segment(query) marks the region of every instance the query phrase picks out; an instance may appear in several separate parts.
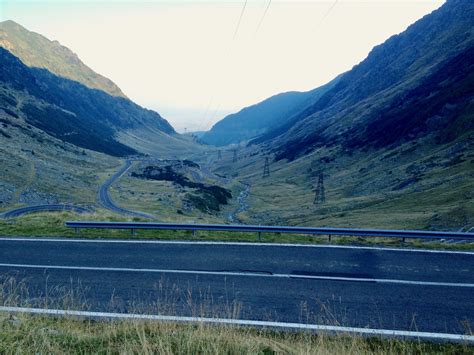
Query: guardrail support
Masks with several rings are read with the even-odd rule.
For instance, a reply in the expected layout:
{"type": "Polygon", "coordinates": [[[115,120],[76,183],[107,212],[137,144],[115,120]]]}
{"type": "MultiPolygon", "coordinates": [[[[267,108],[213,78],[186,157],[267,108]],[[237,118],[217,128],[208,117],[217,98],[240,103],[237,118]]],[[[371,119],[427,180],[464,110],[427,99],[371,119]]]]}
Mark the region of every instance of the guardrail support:
{"type": "Polygon", "coordinates": [[[132,236],[136,236],[136,230],[132,228],[131,230],[131,234],[132,236]]]}
{"type": "Polygon", "coordinates": [[[131,230],[132,235],[135,235],[135,231],[139,229],[148,230],[179,230],[192,231],[192,236],[195,238],[200,230],[207,231],[225,231],[257,233],[258,241],[262,238],[262,233],[275,233],[304,234],[327,236],[329,242],[332,242],[332,236],[353,236],[361,238],[375,237],[388,238],[397,238],[404,242],[408,239],[418,238],[421,239],[436,239],[445,240],[449,239],[458,240],[463,240],[474,242],[474,233],[458,232],[424,231],[420,230],[389,230],[365,229],[314,227],[271,226],[249,225],[199,224],[190,223],[186,224],[164,223],[121,222],[99,222],[79,221],[71,222],[67,221],[66,226],[72,228],[77,232],[81,229],[87,228],[108,229],[118,229],[131,230]]]}
{"type": "Polygon", "coordinates": [[[263,233],[259,232],[258,233],[258,241],[261,241],[261,234],[263,233]]]}

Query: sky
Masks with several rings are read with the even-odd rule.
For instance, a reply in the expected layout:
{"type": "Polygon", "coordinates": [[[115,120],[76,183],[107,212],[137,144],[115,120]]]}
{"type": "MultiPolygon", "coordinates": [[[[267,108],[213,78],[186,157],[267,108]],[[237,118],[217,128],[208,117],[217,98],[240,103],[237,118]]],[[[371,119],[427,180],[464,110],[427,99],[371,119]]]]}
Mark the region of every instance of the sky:
{"type": "Polygon", "coordinates": [[[363,60],[374,46],[382,43],[392,35],[402,32],[412,23],[442,5],[445,0],[289,0],[195,1],[69,0],[0,0],[0,21],[11,19],[31,30],[58,41],[75,52],[86,65],[115,82],[127,96],[142,106],[156,110],[180,132],[207,130],[226,115],[281,92],[310,90],[324,84],[363,60]]]}

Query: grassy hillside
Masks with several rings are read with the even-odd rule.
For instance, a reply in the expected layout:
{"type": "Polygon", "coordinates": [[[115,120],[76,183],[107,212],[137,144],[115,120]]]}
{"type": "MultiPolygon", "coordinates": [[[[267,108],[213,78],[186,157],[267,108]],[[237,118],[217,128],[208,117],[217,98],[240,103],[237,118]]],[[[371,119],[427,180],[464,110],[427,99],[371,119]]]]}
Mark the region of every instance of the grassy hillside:
{"type": "MultiPolygon", "coordinates": [[[[253,146],[240,150],[238,162],[233,162],[231,151],[225,151],[220,161],[214,153],[211,164],[217,173],[231,177],[250,186],[246,200],[247,208],[237,215],[243,223],[262,224],[347,227],[404,228],[443,230],[456,230],[474,228],[474,135],[467,133],[454,141],[439,145],[433,135],[397,146],[388,148],[371,148],[349,152],[342,146],[323,147],[294,160],[274,160],[275,156],[259,147],[253,146]],[[325,204],[314,204],[315,192],[320,172],[323,172],[326,200],[325,204]],[[265,157],[270,157],[270,177],[262,178],[265,157]]],[[[241,186],[234,194],[238,196],[241,186]]]]}
{"type": "Polygon", "coordinates": [[[117,156],[134,154],[138,151],[118,141],[117,137],[119,133],[125,134],[129,131],[140,130],[161,133],[157,138],[175,134],[173,129],[166,120],[153,111],[147,110],[124,98],[111,96],[102,91],[90,89],[77,82],[59,77],[43,69],[29,68],[4,48],[0,48],[0,86],[2,94],[0,98],[0,107],[7,114],[13,117],[21,117],[30,124],[61,140],[69,142],[78,146],[117,156]]]}
{"type": "Polygon", "coordinates": [[[303,114],[307,117],[289,122],[286,126],[268,133],[257,142],[270,144],[278,157],[291,159],[320,147],[341,143],[348,147],[372,144],[385,145],[416,138],[434,131],[451,131],[444,138],[455,139],[456,135],[473,128],[472,119],[464,118],[461,123],[453,118],[465,115],[472,118],[472,76],[465,78],[466,74],[472,73],[472,48],[474,44],[474,27],[471,20],[474,13],[474,5],[471,1],[449,0],[442,7],[413,24],[404,32],[391,38],[373,49],[366,59],[342,76],[339,82],[303,114]]]}
{"type": "Polygon", "coordinates": [[[78,58],[76,54],[56,41],[51,41],[42,35],[29,31],[17,23],[9,20],[0,23],[0,46],[6,49],[12,53],[28,66],[45,69],[58,76],[79,82],[89,88],[102,90],[111,95],[125,97],[122,91],[110,80],[96,73],[88,67],[78,58]]]}
{"type": "Polygon", "coordinates": [[[87,150],[59,140],[32,126],[20,118],[11,117],[0,109],[0,163],[2,170],[0,177],[0,211],[19,206],[53,203],[73,203],[87,205],[95,205],[98,186],[105,178],[107,173],[116,169],[120,164],[118,159],[102,154],[87,150]]]}
{"type": "Polygon", "coordinates": [[[445,5],[412,25],[404,32],[389,39],[384,43],[374,48],[366,59],[341,77],[337,84],[314,103],[282,126],[254,140],[251,145],[238,151],[238,162],[233,162],[231,151],[224,152],[221,160],[214,155],[213,165],[216,172],[228,176],[249,186],[247,207],[237,215],[242,222],[250,223],[352,227],[400,228],[465,230],[474,227],[474,68],[474,5],[471,1],[448,0],[445,5]],[[326,203],[313,204],[320,173],[324,176],[326,203]],[[270,177],[262,178],[265,157],[271,158],[270,177]]]}

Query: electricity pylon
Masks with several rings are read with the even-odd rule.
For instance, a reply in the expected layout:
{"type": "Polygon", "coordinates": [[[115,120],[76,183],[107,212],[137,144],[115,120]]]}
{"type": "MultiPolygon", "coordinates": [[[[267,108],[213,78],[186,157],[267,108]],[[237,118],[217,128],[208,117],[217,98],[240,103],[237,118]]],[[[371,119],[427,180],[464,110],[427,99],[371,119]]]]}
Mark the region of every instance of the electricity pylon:
{"type": "Polygon", "coordinates": [[[271,176],[270,175],[269,163],[269,159],[267,156],[265,159],[263,174],[263,178],[271,176]]]}

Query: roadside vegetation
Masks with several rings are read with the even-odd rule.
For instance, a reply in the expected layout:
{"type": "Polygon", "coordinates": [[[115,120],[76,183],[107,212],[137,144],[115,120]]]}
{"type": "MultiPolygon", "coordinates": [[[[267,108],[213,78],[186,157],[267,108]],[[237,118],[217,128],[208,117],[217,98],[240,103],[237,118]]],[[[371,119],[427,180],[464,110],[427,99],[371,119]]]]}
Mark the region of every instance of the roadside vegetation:
{"type": "MultiPolygon", "coordinates": [[[[91,353],[120,354],[312,354],[472,354],[474,347],[466,343],[452,343],[430,342],[413,339],[384,338],[379,336],[366,337],[348,333],[317,333],[306,331],[288,331],[229,325],[212,325],[201,322],[189,323],[131,319],[125,320],[116,320],[69,316],[52,316],[0,311],[0,354],[41,354],[45,353],[58,354],[86,354],[91,353]]],[[[223,307],[204,294],[200,294],[200,299],[194,299],[189,291],[161,281],[157,289],[156,301],[145,305],[130,299],[127,303],[130,312],[137,313],[175,315],[180,296],[186,298],[184,311],[198,317],[239,318],[239,311],[242,305],[232,303],[223,307]]],[[[5,306],[18,307],[31,307],[43,309],[92,310],[84,296],[84,289],[74,283],[69,286],[49,289],[43,297],[31,299],[30,291],[26,283],[20,279],[3,275],[0,280],[0,303],[5,306]]],[[[119,299],[114,298],[106,308],[110,312],[118,312],[119,299]]],[[[330,317],[322,323],[340,325],[331,321],[330,317]]]]}
{"type": "Polygon", "coordinates": [[[276,160],[274,151],[252,145],[239,149],[237,162],[233,161],[231,151],[222,151],[222,159],[215,159],[212,165],[214,173],[224,175],[251,186],[246,203],[249,207],[238,215],[240,222],[249,224],[348,227],[361,228],[455,230],[474,228],[473,180],[472,175],[474,164],[472,147],[467,136],[457,142],[444,145],[433,145],[432,139],[426,138],[381,150],[368,149],[361,151],[347,151],[340,147],[321,147],[299,159],[291,160],[276,160]],[[323,172],[326,202],[322,204],[314,204],[316,189],[320,172],[323,172]],[[267,156],[270,163],[270,176],[263,178],[264,163],[267,156]]]}
{"type": "Polygon", "coordinates": [[[11,354],[39,354],[43,353],[66,354],[80,353],[165,354],[442,354],[472,354],[474,347],[464,344],[449,344],[369,338],[347,335],[318,335],[302,332],[280,332],[239,327],[223,326],[212,326],[204,324],[182,324],[147,321],[100,321],[72,318],[61,318],[0,313],[0,353],[11,354]]]}
{"type": "MultiPolygon", "coordinates": [[[[172,240],[208,241],[247,242],[280,243],[321,244],[396,247],[405,248],[441,249],[452,250],[474,250],[474,243],[445,240],[432,240],[408,239],[404,242],[397,238],[377,238],[343,237],[332,236],[330,241],[327,236],[318,236],[276,233],[262,233],[260,239],[256,233],[198,231],[194,234],[190,231],[136,230],[133,235],[130,230],[81,229],[77,233],[74,229],[65,227],[65,222],[73,220],[108,221],[137,221],[148,222],[150,221],[138,218],[129,218],[106,212],[99,211],[91,214],[75,214],[71,212],[50,212],[29,214],[10,219],[0,219],[0,237],[15,236],[88,238],[92,239],[99,238],[135,239],[172,240]]],[[[177,222],[173,220],[161,220],[161,222],[177,222]]],[[[200,224],[207,221],[195,221],[200,224]]]]}

